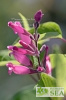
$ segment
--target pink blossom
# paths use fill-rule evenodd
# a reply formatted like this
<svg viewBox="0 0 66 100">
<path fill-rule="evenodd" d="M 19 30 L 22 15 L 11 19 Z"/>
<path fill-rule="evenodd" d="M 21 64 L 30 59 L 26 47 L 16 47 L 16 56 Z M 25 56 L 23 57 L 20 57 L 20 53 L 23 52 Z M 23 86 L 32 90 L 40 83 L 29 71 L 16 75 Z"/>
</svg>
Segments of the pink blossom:
<svg viewBox="0 0 66 100">
<path fill-rule="evenodd" d="M 20 22 L 16 22 L 18 21 L 14 22 L 10 21 L 9 23 L 8 21 L 8 26 L 13 29 L 13 30 L 16 35 L 17 33 L 21 40 L 23 40 L 25 43 L 30 44 L 31 44 L 31 40 L 32 41 L 30 37 L 30 33 L 25 30 L 21 25 Z"/>
<path fill-rule="evenodd" d="M 25 66 L 19 65 L 15 65 L 11 63 L 6 64 L 7 68 L 8 66 L 8 72 L 10 76 L 13 71 L 15 74 L 30 74 L 37 73 L 37 70 L 33 70 Z"/>
<path fill-rule="evenodd" d="M 8 66 L 8 72 L 10 76 L 13 71 L 15 74 L 24 74 L 22 75 L 27 74 L 32 74 L 40 72 L 43 72 L 45 70 L 43 68 L 39 66 L 38 69 L 33 70 L 35 69 L 31 69 L 25 66 L 19 65 L 15 65 L 11 63 L 6 64 L 7 68 Z"/>
<path fill-rule="evenodd" d="M 41 72 L 45 72 L 45 71 L 44 67 L 39 66 L 37 69 L 37 71 Z"/>
<path fill-rule="evenodd" d="M 46 73 L 50 75 L 51 75 L 52 70 L 52 66 L 50 61 L 50 57 L 48 55 L 46 58 Z"/>
<path fill-rule="evenodd" d="M 9 23 L 8 21 L 8 26 L 12 28 L 15 34 L 19 34 L 17 35 L 19 36 L 21 40 L 19 42 L 22 46 L 23 44 L 23 48 L 28 50 L 26 51 L 31 54 L 34 53 L 32 54 L 38 55 L 38 51 L 35 45 L 35 42 L 30 38 L 31 36 L 32 35 L 21 26 L 20 22 L 16 22 L 18 21 L 14 22 L 10 21 Z M 28 47 L 27 49 L 26 46 L 27 46 L 33 49 L 33 53 L 32 50 L 30 52 Z"/>
</svg>

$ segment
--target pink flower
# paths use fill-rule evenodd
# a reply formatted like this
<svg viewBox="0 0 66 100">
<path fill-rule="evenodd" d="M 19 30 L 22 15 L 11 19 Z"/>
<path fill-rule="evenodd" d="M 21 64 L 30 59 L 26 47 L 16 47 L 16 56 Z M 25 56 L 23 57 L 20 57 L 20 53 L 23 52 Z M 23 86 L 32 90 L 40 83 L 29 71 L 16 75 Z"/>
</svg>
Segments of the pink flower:
<svg viewBox="0 0 66 100">
<path fill-rule="evenodd" d="M 19 65 L 15 65 L 11 63 L 6 64 L 7 68 L 8 66 L 8 72 L 10 76 L 13 71 L 15 74 L 30 74 L 37 73 L 41 71 L 43 71 L 42 67 L 40 71 L 38 66 L 38 68 L 39 69 L 35 70 L 29 68 L 25 66 Z"/>
<path fill-rule="evenodd" d="M 21 25 L 20 22 L 16 22 L 18 21 L 14 22 L 10 21 L 9 23 L 8 21 L 8 26 L 13 29 L 14 33 L 17 34 L 19 35 L 17 36 L 19 36 L 21 40 L 24 40 L 22 41 L 28 44 L 31 44 L 31 40 L 32 41 L 30 37 L 30 33 L 25 30 Z"/>
<path fill-rule="evenodd" d="M 19 34 L 17 35 L 19 36 L 21 40 L 19 42 L 23 47 L 24 49 L 29 49 L 27 51 L 31 53 L 32 55 L 32 53 L 36 55 L 38 55 L 38 51 L 35 45 L 35 43 L 31 38 L 31 34 L 24 29 L 21 25 L 20 22 L 16 22 L 18 21 L 14 22 L 10 21 L 9 23 L 8 21 L 8 26 L 12 28 L 15 34 Z M 27 48 L 27 47 L 28 47 L 29 48 Z M 31 48 L 31 49 L 30 50 L 30 48 Z"/>
<path fill-rule="evenodd" d="M 16 74 L 30 74 L 38 72 L 31 69 L 28 68 L 28 67 L 20 65 L 15 65 L 11 63 L 9 63 L 6 65 L 8 68 L 8 72 L 11 76 L 12 71 L 13 72 Z"/>
</svg>

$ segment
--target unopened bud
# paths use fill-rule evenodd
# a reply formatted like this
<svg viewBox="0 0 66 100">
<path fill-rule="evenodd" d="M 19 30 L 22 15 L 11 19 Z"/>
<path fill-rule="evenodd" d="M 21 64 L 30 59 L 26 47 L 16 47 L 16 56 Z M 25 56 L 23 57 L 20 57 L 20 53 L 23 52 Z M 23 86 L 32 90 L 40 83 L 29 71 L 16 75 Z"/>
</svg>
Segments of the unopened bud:
<svg viewBox="0 0 66 100">
<path fill-rule="evenodd" d="M 36 22 L 40 22 L 42 18 L 43 14 L 44 15 L 40 9 L 39 11 L 37 11 L 34 17 L 34 18 Z"/>
</svg>

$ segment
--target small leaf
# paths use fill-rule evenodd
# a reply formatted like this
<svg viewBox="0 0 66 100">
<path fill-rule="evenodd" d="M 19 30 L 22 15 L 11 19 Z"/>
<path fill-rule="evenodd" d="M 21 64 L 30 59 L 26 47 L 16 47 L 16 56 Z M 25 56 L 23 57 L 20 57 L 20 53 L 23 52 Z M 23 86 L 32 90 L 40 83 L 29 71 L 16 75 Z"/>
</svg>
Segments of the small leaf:
<svg viewBox="0 0 66 100">
<path fill-rule="evenodd" d="M 47 41 L 48 41 L 53 38 L 62 38 L 62 35 L 57 32 L 49 32 L 41 34 L 40 33 L 40 37 L 38 43 L 38 44 L 42 44 Z"/>
<path fill-rule="evenodd" d="M 18 42 L 14 44 L 14 46 L 21 47 L 21 44 L 20 46 L 19 42 Z"/>
<path fill-rule="evenodd" d="M 18 13 L 22 20 L 24 27 L 26 30 L 30 30 L 30 29 L 27 19 L 20 13 Z"/>
<path fill-rule="evenodd" d="M 14 59 L 12 58 L 14 57 L 9 57 L 9 51 L 7 50 L 0 50 L 0 61 L 5 61 Z"/>
</svg>

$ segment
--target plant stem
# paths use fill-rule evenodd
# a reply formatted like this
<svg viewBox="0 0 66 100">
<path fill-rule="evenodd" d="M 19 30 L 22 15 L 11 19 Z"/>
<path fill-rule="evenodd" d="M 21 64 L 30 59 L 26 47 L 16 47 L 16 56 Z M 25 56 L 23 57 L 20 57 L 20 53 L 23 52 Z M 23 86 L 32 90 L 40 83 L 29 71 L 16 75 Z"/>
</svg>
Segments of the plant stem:
<svg viewBox="0 0 66 100">
<path fill-rule="evenodd" d="M 38 50 L 38 46 L 36 36 L 35 38 L 35 43 Z M 38 55 L 37 57 L 39 66 L 40 66 L 40 59 Z M 40 76 L 38 72 L 37 75 L 38 79 L 40 79 Z M 37 29 L 35 29 L 35 37 L 37 34 Z"/>
<path fill-rule="evenodd" d="M 38 80 L 36 80 L 31 74 L 30 76 L 37 84 Z"/>
<path fill-rule="evenodd" d="M 40 67 L 40 59 L 38 55 L 37 57 L 39 65 Z M 35 38 L 35 43 L 38 50 L 38 46 L 36 38 Z M 35 36 L 37 35 L 37 29 L 35 29 Z"/>
</svg>

